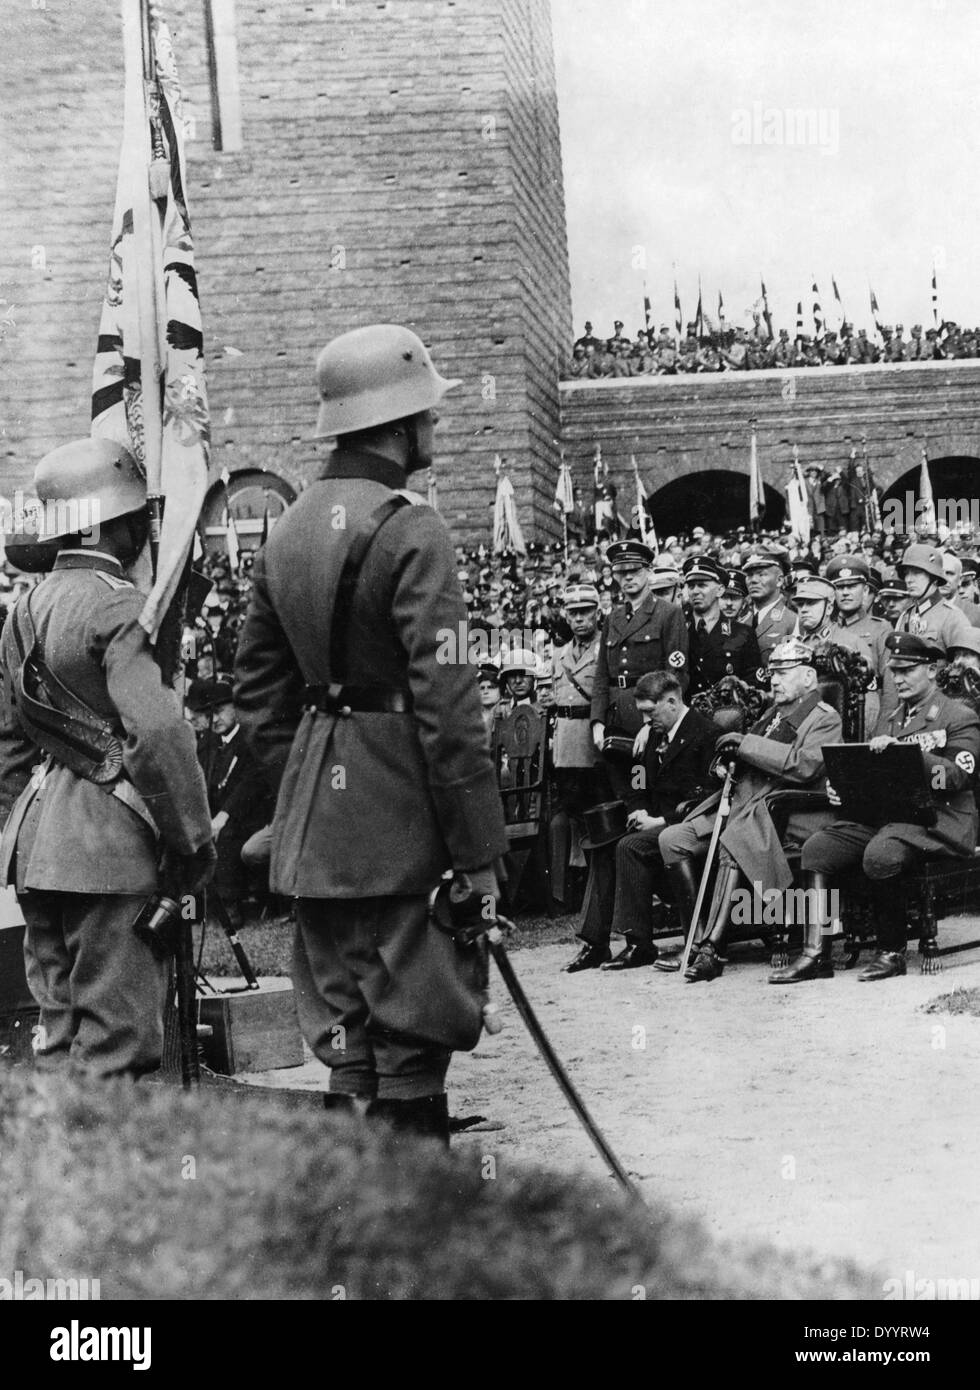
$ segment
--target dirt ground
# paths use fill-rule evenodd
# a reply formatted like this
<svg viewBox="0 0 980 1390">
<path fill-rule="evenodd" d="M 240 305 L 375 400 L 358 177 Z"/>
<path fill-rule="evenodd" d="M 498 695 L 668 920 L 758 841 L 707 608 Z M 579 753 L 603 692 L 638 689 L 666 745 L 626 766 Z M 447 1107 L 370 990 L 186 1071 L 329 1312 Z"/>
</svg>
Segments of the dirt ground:
<svg viewBox="0 0 980 1390">
<path fill-rule="evenodd" d="M 561 973 L 576 948 L 569 940 L 513 952 L 514 965 L 554 1045 L 613 1148 L 644 1188 L 668 1200 L 680 1213 L 700 1216 L 718 1238 L 767 1240 L 782 1247 L 853 1258 L 881 1279 L 979 1279 L 980 1270 L 980 1131 L 977 1095 L 980 1076 L 980 1016 L 923 1010 L 940 995 L 980 985 L 980 948 L 947 958 L 941 974 L 920 976 L 914 950 L 907 978 L 875 984 L 859 984 L 855 972 L 838 971 L 834 979 L 781 988 L 767 986 L 768 961 L 759 947 L 735 947 L 723 978 L 698 986 L 656 971 Z M 462 1133 L 452 1141 L 502 1176 L 513 1160 L 599 1174 L 603 1165 L 557 1088 L 494 971 L 493 992 L 506 1028 L 455 1059 L 450 1075 L 451 1109 L 456 1116 L 484 1115 L 488 1127 Z M 963 916 L 940 924 L 941 946 L 980 936 L 980 920 Z M 278 1084 L 323 1087 L 326 1071 L 313 1060 L 306 1067 L 276 1074 Z"/>
</svg>

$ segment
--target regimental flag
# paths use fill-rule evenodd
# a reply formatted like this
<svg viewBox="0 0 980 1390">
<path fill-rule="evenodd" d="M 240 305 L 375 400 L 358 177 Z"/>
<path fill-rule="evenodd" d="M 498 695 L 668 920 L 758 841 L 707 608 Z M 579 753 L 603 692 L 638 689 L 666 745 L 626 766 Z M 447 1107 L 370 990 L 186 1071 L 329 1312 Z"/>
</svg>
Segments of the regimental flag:
<svg viewBox="0 0 980 1390">
<path fill-rule="evenodd" d="M 832 276 L 832 288 L 834 299 L 836 303 L 839 317 L 839 327 L 842 327 L 846 318 L 839 290 L 834 276 Z"/>
<path fill-rule="evenodd" d="M 803 316 L 802 301 L 798 301 L 797 309 L 796 332 L 796 337 L 798 341 L 803 336 Z"/>
<path fill-rule="evenodd" d="M 800 464 L 798 447 L 794 444 L 790 478 L 787 485 L 787 502 L 791 533 L 801 544 L 808 545 L 811 538 L 811 522 L 807 490 Z"/>
<path fill-rule="evenodd" d="M 699 275 L 698 286 L 698 297 L 695 324 L 695 330 L 697 338 L 700 343 L 705 335 L 705 318 L 702 306 L 702 298 L 701 281 Z"/>
<path fill-rule="evenodd" d="M 682 313 L 676 277 L 675 276 L 674 290 L 675 325 L 678 342 L 679 343 L 682 336 Z"/>
<path fill-rule="evenodd" d="M 722 291 L 719 291 L 718 298 L 718 309 L 719 331 L 724 331 L 725 319 Z"/>
<path fill-rule="evenodd" d="M 749 525 L 754 528 L 758 526 L 765 512 L 766 506 L 764 491 L 758 459 L 756 430 L 753 425 L 751 434 L 749 470 Z"/>
<path fill-rule="evenodd" d="M 270 528 L 269 503 L 269 498 L 268 489 L 263 489 L 263 495 L 264 499 L 263 506 L 263 520 L 260 541 L 260 547 L 265 545 L 268 539 Z"/>
<path fill-rule="evenodd" d="M 875 329 L 879 337 L 883 340 L 882 326 L 880 312 L 877 299 L 874 290 L 869 285 L 870 302 L 870 306 Z"/>
<path fill-rule="evenodd" d="M 928 466 L 927 450 L 923 444 L 921 456 L 919 499 L 915 527 L 916 531 L 928 536 L 937 534 L 937 523 L 933 491 Z"/>
<path fill-rule="evenodd" d="M 240 567 L 240 544 L 236 526 L 231 508 L 231 498 L 229 493 L 230 475 L 228 470 L 225 466 L 219 475 L 225 491 L 225 504 L 224 521 L 226 536 L 226 544 L 229 562 L 232 573 L 237 574 Z"/>
<path fill-rule="evenodd" d="M 937 280 L 935 264 L 933 265 L 931 286 L 932 294 L 932 306 L 934 321 L 934 325 L 937 329 L 939 325 Z"/>
<path fill-rule="evenodd" d="M 574 510 L 574 496 L 572 479 L 570 469 L 562 456 L 555 494 L 554 507 L 566 516 Z"/>
<path fill-rule="evenodd" d="M 818 340 L 823 336 L 825 324 L 820 303 L 820 297 L 817 284 L 814 278 L 812 287 L 813 303 L 813 316 L 815 328 L 815 336 Z"/>
<path fill-rule="evenodd" d="M 155 641 L 189 555 L 206 488 L 210 445 L 209 416 L 204 374 L 203 335 L 193 245 L 187 208 L 181 97 L 171 38 L 165 23 L 154 10 L 147 22 L 150 51 L 146 67 L 154 76 L 145 85 L 141 3 L 130 0 L 123 11 L 126 66 L 124 132 L 111 237 L 108 282 L 101 316 L 93 372 L 92 435 L 113 439 L 129 448 L 146 478 L 149 496 L 166 499 L 157 548 L 156 575 L 139 621 Z"/>
<path fill-rule="evenodd" d="M 882 529 L 882 521 L 879 494 L 875 483 L 865 438 L 862 445 L 866 491 L 866 523 L 869 529 L 873 531 Z"/>
<path fill-rule="evenodd" d="M 635 526 L 639 531 L 641 539 L 653 548 L 655 553 L 659 553 L 659 545 L 654 527 L 647 508 L 648 493 L 640 476 L 635 456 L 631 456 L 631 465 L 634 473 L 636 492 L 636 511 Z"/>
<path fill-rule="evenodd" d="M 437 480 L 436 475 L 434 470 L 430 468 L 427 473 L 427 500 L 428 504 L 433 510 L 438 512 L 438 501 Z"/>
<path fill-rule="evenodd" d="M 651 327 L 652 315 L 652 306 L 648 294 L 644 293 L 643 306 L 644 304 L 645 326 L 648 331 Z"/>
<path fill-rule="evenodd" d="M 774 336 L 771 315 L 768 303 L 767 292 L 764 280 L 760 276 L 763 318 L 766 325 L 769 341 L 773 340 Z"/>
<path fill-rule="evenodd" d="M 502 460 L 498 454 L 495 458 L 495 472 L 497 476 L 497 487 L 494 508 L 493 553 L 514 552 L 521 555 L 526 554 L 526 546 L 516 512 L 516 501 L 513 486 L 507 474 L 502 471 Z"/>
</svg>

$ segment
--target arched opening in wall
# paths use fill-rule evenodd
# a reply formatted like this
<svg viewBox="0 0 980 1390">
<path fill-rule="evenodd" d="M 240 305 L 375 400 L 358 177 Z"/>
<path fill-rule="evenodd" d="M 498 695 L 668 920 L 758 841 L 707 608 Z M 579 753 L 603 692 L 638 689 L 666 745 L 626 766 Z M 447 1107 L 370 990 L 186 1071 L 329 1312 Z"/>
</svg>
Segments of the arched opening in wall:
<svg viewBox="0 0 980 1390">
<path fill-rule="evenodd" d="M 659 489 L 648 499 L 647 505 L 659 538 L 690 531 L 694 526 L 703 526 L 708 533 L 725 534 L 749 523 L 749 483 L 747 474 L 726 470 L 705 470 L 676 478 Z M 786 514 L 786 498 L 774 488 L 765 483 L 766 512 L 761 523 L 765 529 L 775 529 L 781 526 Z"/>
<path fill-rule="evenodd" d="M 980 458 L 966 456 L 952 456 L 929 460 L 928 467 L 935 506 L 937 523 L 944 524 L 952 531 L 971 529 L 980 532 Z M 921 465 L 917 465 L 900 476 L 884 493 L 882 500 L 882 518 L 886 528 L 912 534 L 923 515 L 920 499 Z"/>
<path fill-rule="evenodd" d="M 287 481 L 275 474 L 264 470 L 244 470 L 230 476 L 228 483 L 216 483 L 208 492 L 202 510 L 202 526 L 206 548 L 213 554 L 224 554 L 236 545 L 241 550 L 259 548 L 279 517 L 296 498 L 296 491 Z"/>
</svg>

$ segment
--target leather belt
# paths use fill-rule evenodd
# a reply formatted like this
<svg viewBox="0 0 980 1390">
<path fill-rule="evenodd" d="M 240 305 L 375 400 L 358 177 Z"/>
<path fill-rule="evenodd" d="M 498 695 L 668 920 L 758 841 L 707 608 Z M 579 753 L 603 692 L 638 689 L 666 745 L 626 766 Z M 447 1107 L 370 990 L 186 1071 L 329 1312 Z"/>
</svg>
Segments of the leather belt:
<svg viewBox="0 0 980 1390">
<path fill-rule="evenodd" d="M 587 719 L 590 715 L 590 706 L 577 706 L 573 707 L 563 706 L 556 707 L 556 713 L 558 717 L 568 719 Z"/>
<path fill-rule="evenodd" d="M 628 689 L 634 686 L 637 682 L 637 678 L 622 675 L 616 676 L 616 683 L 619 689 Z"/>
<path fill-rule="evenodd" d="M 413 705 L 410 691 L 380 686 L 333 685 L 307 685 L 304 695 L 304 707 L 309 710 L 346 717 L 355 712 L 394 713 L 411 713 Z"/>
</svg>

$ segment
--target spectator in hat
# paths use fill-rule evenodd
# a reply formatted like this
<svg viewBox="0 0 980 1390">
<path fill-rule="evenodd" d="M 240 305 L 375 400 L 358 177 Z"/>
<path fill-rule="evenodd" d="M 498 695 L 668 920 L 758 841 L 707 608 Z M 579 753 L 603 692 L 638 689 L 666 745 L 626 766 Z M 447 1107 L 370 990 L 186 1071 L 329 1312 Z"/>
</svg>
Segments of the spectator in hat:
<svg viewBox="0 0 980 1390">
<path fill-rule="evenodd" d="M 720 599 L 721 610 L 724 617 L 730 621 L 745 623 L 748 606 L 748 589 L 746 580 L 740 569 L 730 568 L 726 570 L 726 588 Z"/>
<path fill-rule="evenodd" d="M 189 685 L 185 698 L 185 709 L 198 737 L 198 755 L 204 771 L 218 860 L 211 888 L 219 893 L 234 928 L 244 924 L 244 901 L 249 895 L 251 886 L 240 857 L 243 845 L 261 828 L 271 822 L 276 803 L 263 773 L 252 755 L 237 721 L 231 684 L 225 681 L 197 679 Z"/>
</svg>

